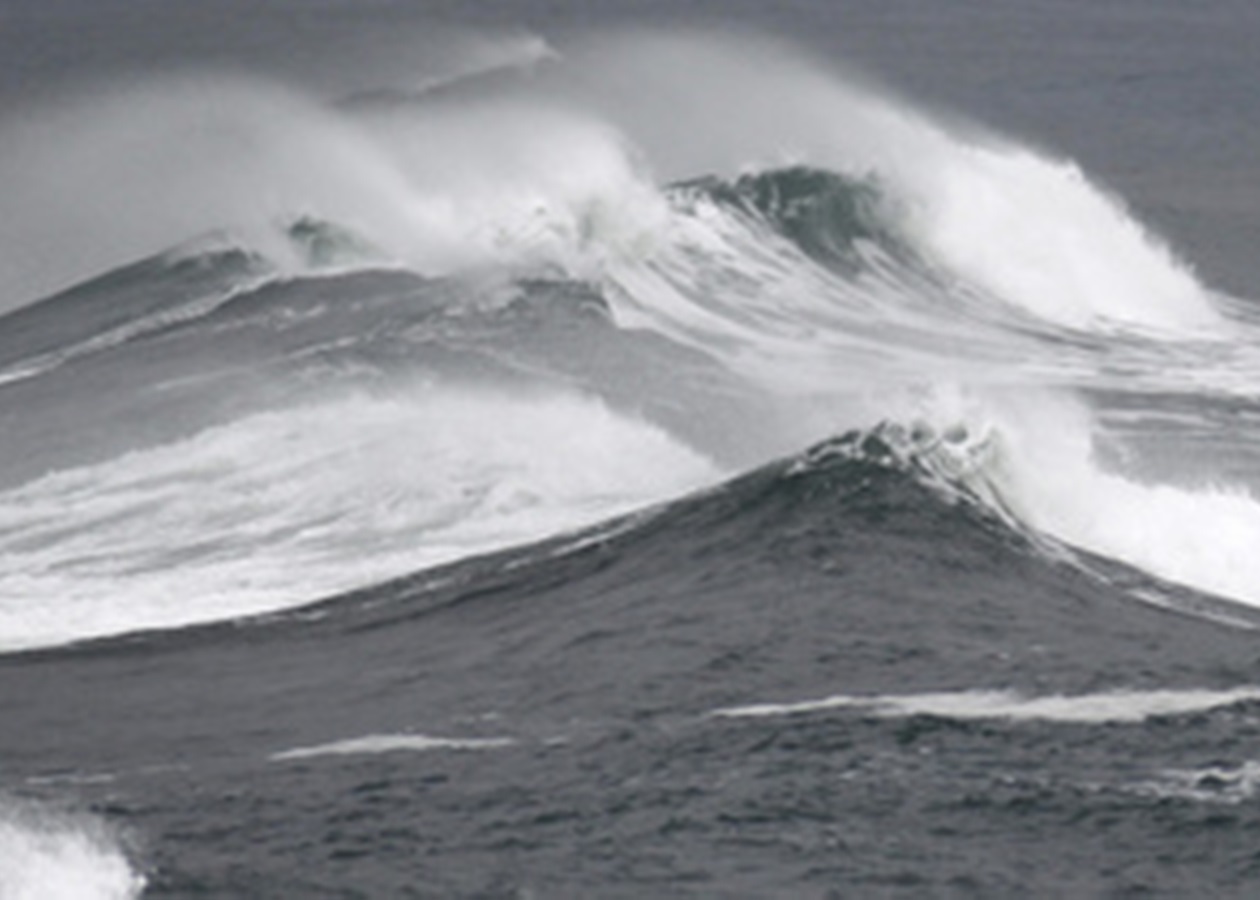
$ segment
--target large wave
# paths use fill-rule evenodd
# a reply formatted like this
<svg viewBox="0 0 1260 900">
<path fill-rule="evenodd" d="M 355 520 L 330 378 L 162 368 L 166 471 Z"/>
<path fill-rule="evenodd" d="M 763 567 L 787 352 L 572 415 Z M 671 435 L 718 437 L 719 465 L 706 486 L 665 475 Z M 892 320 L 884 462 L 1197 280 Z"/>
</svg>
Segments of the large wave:
<svg viewBox="0 0 1260 900">
<path fill-rule="evenodd" d="M 17 336 L 0 345 L 0 413 L 13 425 L 6 438 L 34 459 L 12 464 L 0 503 L 0 542 L 10 564 L 0 582 L 0 642 L 9 649 L 276 610 L 454 558 L 570 529 L 716 481 L 723 470 L 711 458 L 748 466 L 843 431 L 895 421 L 909 433 L 966 436 L 934 443 L 930 458 L 1011 523 L 1197 588 L 1260 604 L 1260 573 L 1250 559 L 1260 520 L 1244 471 L 1206 485 L 1189 481 L 1190 464 L 1154 482 L 1142 460 L 1144 443 L 1114 426 L 1117 395 L 1142 408 L 1187 391 L 1242 403 L 1255 370 L 1253 327 L 1074 163 L 932 115 L 775 46 L 758 44 L 752 69 L 747 41 L 643 36 L 579 44 L 566 56 L 432 89 L 375 94 L 332 105 L 277 87 L 201 73 L 111 90 L 7 129 L 0 188 L 20 214 L 0 222 L 6 307 L 110 268 L 113 273 L 12 314 Z M 590 328 L 538 324 L 531 315 L 477 316 L 517 304 L 523 291 L 544 305 L 581 289 L 606 317 L 596 353 Z M 127 269 L 122 264 L 210 234 L 217 239 Z M 1192 428 L 1223 439 L 1228 430 L 1191 407 Z M 371 282 L 343 275 L 388 268 L 399 277 Z M 102 423 L 96 453 L 72 445 Z"/>
</svg>

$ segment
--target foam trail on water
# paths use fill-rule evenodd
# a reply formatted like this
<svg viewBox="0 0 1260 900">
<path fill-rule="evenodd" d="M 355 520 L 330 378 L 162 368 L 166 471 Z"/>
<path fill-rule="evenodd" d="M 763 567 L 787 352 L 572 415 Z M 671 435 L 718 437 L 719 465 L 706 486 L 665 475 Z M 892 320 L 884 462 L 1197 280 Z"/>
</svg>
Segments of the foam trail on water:
<svg viewBox="0 0 1260 900">
<path fill-rule="evenodd" d="M 399 752 L 465 751 L 500 749 L 512 746 L 516 742 L 508 738 L 446 738 L 412 734 L 375 734 L 314 746 L 297 748 L 273 754 L 269 759 L 274 762 L 296 761 L 329 756 L 364 755 L 376 755 Z"/>
<path fill-rule="evenodd" d="M 0 648 L 14 650 L 145 629 L 172 627 L 288 608 L 429 566 L 574 529 L 716 480 L 721 474 L 710 462 L 651 425 L 615 414 L 597 401 L 570 395 L 532 396 L 435 389 L 395 398 L 351 397 L 282 412 L 258 414 L 175 443 L 140 451 L 110 462 L 57 473 L 0 495 L 0 551 L 8 561 L 0 580 Z"/>
<path fill-rule="evenodd" d="M 927 715 L 960 720 L 997 720 L 1091 724 L 1136 723 L 1157 717 L 1188 715 L 1260 699 L 1260 688 L 1246 687 L 1222 691 L 1191 689 L 1184 690 L 1118 691 L 1079 695 L 1056 695 L 1029 697 L 1014 691 L 990 690 L 871 696 L 835 695 L 821 699 L 782 704 L 761 704 L 726 708 L 715 711 L 712 715 L 723 718 L 759 718 L 800 715 L 837 710 L 854 710 L 889 717 Z"/>
<path fill-rule="evenodd" d="M 1238 765 L 1215 765 L 1197 769 L 1172 769 L 1161 772 L 1158 778 L 1138 785 L 1139 792 L 1162 798 L 1173 798 L 1213 804 L 1236 804 L 1252 801 L 1260 787 L 1260 762 L 1248 760 Z"/>
<path fill-rule="evenodd" d="M 142 894 L 147 881 L 129 862 L 114 834 L 101 821 L 85 816 L 54 813 L 24 803 L 19 805 L 7 803 L 0 808 L 0 896 L 8 900 L 133 900 Z"/>
</svg>

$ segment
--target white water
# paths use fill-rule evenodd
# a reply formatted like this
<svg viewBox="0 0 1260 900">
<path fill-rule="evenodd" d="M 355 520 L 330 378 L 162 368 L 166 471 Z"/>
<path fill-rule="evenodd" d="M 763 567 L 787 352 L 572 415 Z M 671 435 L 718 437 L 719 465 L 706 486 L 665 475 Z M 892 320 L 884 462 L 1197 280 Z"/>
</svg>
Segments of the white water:
<svg viewBox="0 0 1260 900">
<path fill-rule="evenodd" d="M 427 566 L 568 531 L 711 482 L 721 475 L 708 461 L 651 425 L 615 414 L 597 401 L 569 395 L 538 396 L 418 389 L 406 397 L 352 396 L 310 407 L 260 415 L 102 464 L 54 474 L 0 495 L 0 647 L 12 650 L 143 629 L 172 627 L 288 608 Z"/>
<path fill-rule="evenodd" d="M 1215 765 L 1197 769 L 1172 769 L 1161 772 L 1158 778 L 1137 785 L 1138 792 L 1162 798 L 1173 798 L 1213 804 L 1236 804 L 1252 801 L 1260 789 L 1260 762 L 1248 760 L 1237 766 Z"/>
<path fill-rule="evenodd" d="M 5 900 L 133 900 L 141 895 L 147 881 L 129 863 L 117 839 L 103 823 L 90 817 L 54 813 L 26 804 L 7 803 L 0 807 L 0 899 Z"/>
<path fill-rule="evenodd" d="M 951 271 L 1045 321 L 1076 328 L 1140 328 L 1183 338 L 1189 333 L 1217 334 L 1225 326 L 1207 291 L 1161 241 L 1132 218 L 1117 201 L 1093 185 L 1074 164 L 1046 158 L 1019 147 L 956 144 L 930 162 L 932 170 L 915 175 L 931 184 L 927 194 L 913 206 L 913 228 Z"/>
<path fill-rule="evenodd" d="M 1132 328 L 1167 333 L 1218 333 L 1223 323 L 1209 292 L 1167 245 L 1129 215 L 1121 201 L 1096 185 L 1072 162 L 1034 151 L 969 125 L 949 124 L 854 75 L 813 63 L 797 49 L 759 41 L 657 35 L 603 42 L 578 59 L 593 70 L 583 74 L 596 85 L 597 108 L 624 128 L 658 173 L 677 178 L 805 162 L 858 176 L 875 176 L 894 199 L 900 223 L 918 247 L 960 281 L 991 292 L 992 300 L 1054 325 L 1088 329 Z"/>
</svg>

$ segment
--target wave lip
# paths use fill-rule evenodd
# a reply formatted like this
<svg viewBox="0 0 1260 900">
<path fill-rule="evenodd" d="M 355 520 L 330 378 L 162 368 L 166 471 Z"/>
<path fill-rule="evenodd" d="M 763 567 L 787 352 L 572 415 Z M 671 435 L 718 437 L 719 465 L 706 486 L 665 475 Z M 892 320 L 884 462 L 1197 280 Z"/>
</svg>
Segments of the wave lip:
<svg viewBox="0 0 1260 900">
<path fill-rule="evenodd" d="M 996 720 L 1074 724 L 1135 724 L 1154 718 L 1189 715 L 1260 699 L 1260 687 L 1241 687 L 1229 690 L 1185 689 L 1164 689 L 1144 691 L 1122 690 L 1076 695 L 1049 695 L 1029 697 L 1012 690 L 979 690 L 879 696 L 835 695 L 821 699 L 781 704 L 757 704 L 716 710 L 710 715 L 720 718 L 762 718 L 792 716 L 836 710 L 854 710 L 882 717 L 897 718 L 923 715 L 958 720 Z"/>
</svg>

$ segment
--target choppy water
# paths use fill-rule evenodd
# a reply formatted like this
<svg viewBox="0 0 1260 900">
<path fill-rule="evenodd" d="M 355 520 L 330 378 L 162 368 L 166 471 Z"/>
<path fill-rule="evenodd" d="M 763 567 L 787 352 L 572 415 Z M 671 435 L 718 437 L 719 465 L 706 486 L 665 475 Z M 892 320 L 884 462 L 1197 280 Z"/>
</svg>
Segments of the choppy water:
<svg viewBox="0 0 1260 900">
<path fill-rule="evenodd" d="M 747 896 L 1249 896 L 1254 877 L 1260 509 L 1257 319 L 1249 287 L 1248 123 L 1235 88 L 1250 62 L 1230 49 L 1253 18 L 1224 7 L 929 7 L 908 3 L 874 10 L 804 6 L 661 29 L 662 10 L 493 8 L 458 23 L 449 9 L 280 8 L 139 14 L 13 6 L 8 70 L 33 86 L 5 90 L 0 124 L 0 500 L 0 897 Z M 103 39 L 67 76 L 55 62 L 79 28 Z M 836 65 L 859 61 L 922 99 L 900 97 Z M 1177 44 L 1180 33 L 1220 35 L 1207 72 L 1200 44 Z M 1097 98 L 1133 95 L 1143 102 L 1100 112 Z"/>
</svg>

